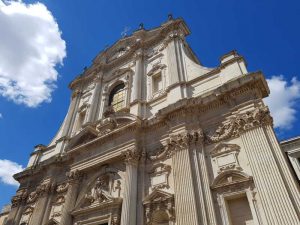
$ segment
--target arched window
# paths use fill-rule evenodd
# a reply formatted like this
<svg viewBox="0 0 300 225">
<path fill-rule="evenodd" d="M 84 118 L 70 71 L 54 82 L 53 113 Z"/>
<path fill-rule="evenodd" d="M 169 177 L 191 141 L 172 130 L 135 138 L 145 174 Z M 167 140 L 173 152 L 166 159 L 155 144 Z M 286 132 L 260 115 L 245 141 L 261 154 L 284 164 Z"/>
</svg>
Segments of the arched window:
<svg viewBox="0 0 300 225">
<path fill-rule="evenodd" d="M 125 89 L 124 91 L 125 86 L 124 83 L 122 83 L 114 87 L 109 96 L 109 106 L 113 106 L 111 107 L 115 110 L 113 111 L 118 111 L 124 107 L 125 97 Z"/>
</svg>

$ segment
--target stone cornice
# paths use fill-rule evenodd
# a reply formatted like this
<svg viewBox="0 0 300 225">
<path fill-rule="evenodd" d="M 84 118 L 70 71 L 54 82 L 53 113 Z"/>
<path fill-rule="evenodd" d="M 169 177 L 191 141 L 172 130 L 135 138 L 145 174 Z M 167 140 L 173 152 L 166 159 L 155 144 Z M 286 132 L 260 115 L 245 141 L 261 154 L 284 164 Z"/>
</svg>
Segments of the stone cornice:
<svg viewBox="0 0 300 225">
<path fill-rule="evenodd" d="M 220 106 L 228 102 L 230 99 L 249 91 L 258 90 L 262 93 L 260 97 L 267 97 L 269 93 L 269 89 L 266 82 L 265 78 L 261 72 L 256 72 L 254 73 L 250 73 L 246 75 L 242 75 L 239 77 L 226 83 L 210 92 L 200 96 L 187 99 L 182 99 L 160 110 L 153 119 L 143 121 L 143 127 L 149 127 L 166 120 L 172 114 L 175 112 L 186 111 L 194 110 L 196 112 L 201 113 L 218 108 Z"/>
</svg>

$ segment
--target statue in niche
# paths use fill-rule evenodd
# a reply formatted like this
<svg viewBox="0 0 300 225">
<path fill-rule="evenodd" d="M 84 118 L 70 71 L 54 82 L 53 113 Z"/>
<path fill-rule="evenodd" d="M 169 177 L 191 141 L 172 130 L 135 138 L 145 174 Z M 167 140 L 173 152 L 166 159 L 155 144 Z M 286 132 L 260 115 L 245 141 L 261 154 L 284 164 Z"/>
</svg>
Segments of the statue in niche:
<svg viewBox="0 0 300 225">
<path fill-rule="evenodd" d="M 112 200 L 112 196 L 109 194 L 108 185 L 109 181 L 109 177 L 107 176 L 101 176 L 103 177 L 98 177 L 96 181 L 95 186 L 85 195 L 85 199 L 91 204 L 97 201 L 100 203 L 106 202 Z"/>
</svg>

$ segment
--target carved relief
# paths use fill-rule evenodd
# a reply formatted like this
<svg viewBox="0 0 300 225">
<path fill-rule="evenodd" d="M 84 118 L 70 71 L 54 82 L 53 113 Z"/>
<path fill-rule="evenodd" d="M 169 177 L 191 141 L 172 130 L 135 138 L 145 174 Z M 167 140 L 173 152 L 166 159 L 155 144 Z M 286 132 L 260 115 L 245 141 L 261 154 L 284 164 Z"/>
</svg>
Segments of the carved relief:
<svg viewBox="0 0 300 225">
<path fill-rule="evenodd" d="M 130 149 L 122 152 L 122 157 L 123 155 L 124 160 L 126 163 L 130 163 L 137 164 L 140 158 L 140 152 L 136 151 L 138 150 L 134 148 L 132 149 Z"/>
<path fill-rule="evenodd" d="M 144 207 L 144 211 L 146 220 L 146 224 L 151 224 L 155 222 L 159 222 L 161 218 L 157 218 L 157 214 L 159 213 L 159 215 L 165 214 L 165 217 L 166 215 L 168 221 L 175 221 L 175 209 L 174 198 L 173 194 L 168 193 L 160 190 L 156 190 L 147 196 L 143 202 Z M 165 218 L 162 219 L 165 220 Z"/>
<path fill-rule="evenodd" d="M 69 186 L 69 184 L 70 183 L 67 182 L 63 183 L 57 186 L 56 191 L 58 193 L 63 193 L 67 191 Z"/>
<path fill-rule="evenodd" d="M 196 130 L 198 131 L 185 132 L 174 135 L 170 135 L 170 138 L 167 140 L 167 144 L 161 147 L 160 148 L 154 155 L 150 156 L 149 155 L 149 159 L 153 161 L 165 159 L 172 157 L 175 151 L 184 150 L 182 149 L 187 149 L 190 144 L 194 144 L 198 142 L 202 142 L 204 137 L 202 129 Z"/>
<path fill-rule="evenodd" d="M 31 218 L 34 210 L 34 207 L 30 206 L 27 206 L 23 212 L 20 222 L 20 224 L 29 224 Z"/>
<path fill-rule="evenodd" d="M 11 201 L 12 203 L 12 208 L 15 207 L 19 206 L 23 201 L 25 201 L 28 195 L 27 189 L 19 189 L 16 194 L 12 199 Z"/>
<path fill-rule="evenodd" d="M 233 137 L 238 137 L 241 133 L 253 128 L 260 126 L 267 125 L 271 125 L 272 127 L 273 121 L 273 120 L 270 114 L 268 107 L 265 106 L 257 108 L 255 110 L 239 115 L 237 115 L 232 118 L 228 121 L 224 122 L 221 126 L 220 125 L 212 136 L 206 135 L 205 140 L 207 144 L 219 142 L 226 139 Z"/>
<path fill-rule="evenodd" d="M 152 190 L 159 189 L 169 188 L 169 175 L 171 171 L 171 167 L 172 166 L 161 163 L 158 164 L 154 166 L 153 166 L 149 174 L 150 175 L 150 179 L 151 185 Z"/>
<path fill-rule="evenodd" d="M 91 204 L 96 201 L 97 201 L 100 203 L 101 203 L 114 200 L 113 199 L 113 198 L 109 193 L 109 189 L 108 185 L 109 181 L 109 177 L 107 176 L 102 176 L 98 178 L 97 179 L 95 185 L 85 196 L 85 200 L 89 203 Z"/>
<path fill-rule="evenodd" d="M 218 169 L 217 173 L 220 173 L 226 170 L 237 169 L 235 170 L 240 170 L 242 169 L 239 164 L 238 159 L 238 155 L 240 151 L 240 147 L 236 144 L 232 144 L 220 143 L 210 152 L 212 159 Z"/>
</svg>

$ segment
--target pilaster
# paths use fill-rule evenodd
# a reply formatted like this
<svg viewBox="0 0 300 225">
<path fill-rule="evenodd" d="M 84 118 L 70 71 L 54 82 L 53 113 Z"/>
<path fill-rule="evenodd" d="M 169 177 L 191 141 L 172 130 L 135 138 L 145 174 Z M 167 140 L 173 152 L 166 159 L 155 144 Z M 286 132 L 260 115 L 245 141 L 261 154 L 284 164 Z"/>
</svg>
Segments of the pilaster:
<svg viewBox="0 0 300 225">
<path fill-rule="evenodd" d="M 99 107 L 99 99 L 101 99 L 101 95 L 100 97 L 102 86 L 102 71 L 101 74 L 96 77 L 94 81 L 96 83 L 95 90 L 94 90 L 91 104 L 90 109 L 88 113 L 87 119 L 87 123 L 90 123 L 94 121 L 96 117 L 97 108 Z"/>
<path fill-rule="evenodd" d="M 63 225 L 72 225 L 72 218 L 71 211 L 75 205 L 78 193 L 80 181 L 82 177 L 82 173 L 81 172 L 76 170 L 77 171 L 72 171 L 67 173 L 68 181 L 68 189 L 65 198 L 65 202 L 62 211 L 61 219 L 60 224 Z"/>
<path fill-rule="evenodd" d="M 138 163 L 140 156 L 136 149 L 130 149 L 132 150 L 127 150 L 122 153 L 125 160 L 126 168 L 125 183 L 124 196 L 122 205 L 121 220 L 121 225 L 136 225 L 136 221 L 137 201 L 137 169 Z"/>
<path fill-rule="evenodd" d="M 197 189 L 196 193 L 197 199 L 198 208 L 200 209 L 201 213 L 201 224 L 206 225 L 215 225 L 217 224 L 214 206 L 212 195 L 210 187 L 210 182 L 209 180 L 207 167 L 205 158 L 204 145 L 203 146 L 204 136 L 203 132 L 200 128 L 200 130 L 191 135 L 190 144 L 192 151 L 192 155 L 194 167 L 194 171 L 195 181 Z"/>
<path fill-rule="evenodd" d="M 197 209 L 196 196 L 193 180 L 189 147 L 188 140 L 190 135 L 182 134 L 170 137 L 170 147 L 173 149 L 172 160 L 174 179 L 175 204 L 176 220 L 176 225 L 184 225 L 188 224 L 193 225 L 200 225 L 199 216 L 199 210 Z"/>
<path fill-rule="evenodd" d="M 33 213 L 32 218 L 30 221 L 30 225 L 42 224 L 43 219 L 45 216 L 46 210 L 48 205 L 49 197 L 52 188 L 52 184 L 51 180 L 45 180 L 36 188 L 37 200 Z"/>
</svg>

